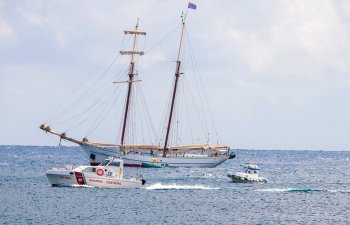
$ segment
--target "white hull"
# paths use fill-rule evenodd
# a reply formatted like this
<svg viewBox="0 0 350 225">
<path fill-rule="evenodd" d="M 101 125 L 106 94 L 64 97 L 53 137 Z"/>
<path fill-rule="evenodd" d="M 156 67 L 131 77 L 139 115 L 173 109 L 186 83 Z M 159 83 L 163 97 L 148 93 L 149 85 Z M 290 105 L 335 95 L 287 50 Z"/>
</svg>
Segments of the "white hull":
<svg viewBox="0 0 350 225">
<path fill-rule="evenodd" d="M 225 156 L 217 157 L 196 156 L 180 157 L 153 157 L 149 155 L 130 154 L 122 157 L 126 165 L 127 164 L 133 166 L 133 165 L 141 167 L 143 162 L 147 163 L 158 162 L 164 163 L 168 164 L 169 167 L 191 167 L 210 168 L 215 167 L 222 163 L 228 159 L 229 158 Z"/>
<path fill-rule="evenodd" d="M 50 170 L 46 172 L 46 175 L 49 181 L 52 186 L 70 186 L 79 185 L 76 178 L 73 172 L 65 170 Z M 73 174 L 70 174 L 70 172 L 73 173 Z"/>
<path fill-rule="evenodd" d="M 143 182 L 136 180 L 117 179 L 111 178 L 106 178 L 98 176 L 85 176 L 81 179 L 85 179 L 79 185 L 78 181 L 79 177 L 78 179 L 75 175 L 70 175 L 66 172 L 61 170 L 62 174 L 52 173 L 48 171 L 46 175 L 49 181 L 52 186 L 87 186 L 103 188 L 141 188 Z"/>
<path fill-rule="evenodd" d="M 70 168 L 51 169 L 46 172 L 47 177 L 52 186 L 88 186 L 104 188 L 139 188 L 143 185 L 145 181 L 141 179 L 137 179 L 133 178 L 129 179 L 123 179 L 123 166 L 121 165 L 120 167 L 106 166 L 108 167 L 100 166 L 97 167 L 93 166 L 81 166 L 74 169 Z"/>
<path fill-rule="evenodd" d="M 87 176 L 89 177 L 85 177 L 86 184 L 89 186 L 99 187 L 106 188 L 141 188 L 142 184 L 142 182 L 141 181 L 133 180 L 120 179 L 106 178 L 102 178 L 98 176 Z"/>
<path fill-rule="evenodd" d="M 84 145 L 80 145 L 84 150 L 87 154 L 89 158 L 91 166 L 92 165 L 99 165 L 101 162 L 110 157 L 120 157 L 120 155 L 119 150 L 118 150 L 114 147 L 99 147 Z M 124 160 L 124 164 L 128 164 L 125 162 Z"/>
<path fill-rule="evenodd" d="M 235 174 L 228 174 L 228 177 L 230 177 L 234 183 L 267 183 L 268 181 L 267 179 L 263 177 L 259 177 L 257 173 L 253 174 L 249 173 L 239 172 Z"/>
<path fill-rule="evenodd" d="M 60 186 L 64 187 L 75 186 L 87 186 L 103 188 L 139 188 L 142 186 L 142 182 L 137 180 L 131 180 L 111 178 L 107 178 L 98 176 L 83 176 L 82 180 L 78 182 L 79 177 L 77 177 L 74 175 L 70 175 L 69 172 L 65 171 L 61 170 L 63 171 L 47 171 L 46 176 L 52 186 Z"/>
<path fill-rule="evenodd" d="M 83 148 L 88 155 L 90 159 L 90 165 L 97 165 L 105 159 L 111 156 L 117 156 L 122 158 L 124 162 L 124 166 L 135 167 L 142 167 L 142 163 L 150 163 L 159 162 L 168 164 L 169 167 L 190 167 L 211 168 L 215 167 L 227 160 L 230 155 L 209 156 L 206 154 L 187 154 L 179 156 L 175 156 L 161 157 L 153 156 L 145 151 L 138 151 L 138 153 L 131 151 L 126 155 L 121 155 L 115 148 L 101 147 L 82 146 Z"/>
</svg>

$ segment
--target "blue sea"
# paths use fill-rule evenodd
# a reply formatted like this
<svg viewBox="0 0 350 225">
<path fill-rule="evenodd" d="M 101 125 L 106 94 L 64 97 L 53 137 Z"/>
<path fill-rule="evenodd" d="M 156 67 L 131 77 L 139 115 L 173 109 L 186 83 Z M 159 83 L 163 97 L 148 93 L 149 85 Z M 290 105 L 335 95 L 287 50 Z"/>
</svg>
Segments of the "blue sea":
<svg viewBox="0 0 350 225">
<path fill-rule="evenodd" d="M 133 176 L 137 173 L 142 173 L 147 182 L 143 189 L 106 189 L 83 187 L 51 187 L 45 175 L 46 170 L 53 167 L 59 167 L 69 164 L 74 165 L 89 164 L 84 151 L 78 147 L 0 146 L 0 224 L 350 224 L 350 152 L 322 151 L 300 151 L 236 150 L 237 157 L 227 161 L 218 167 L 205 169 L 193 168 L 161 168 L 157 169 L 125 168 L 125 176 Z M 257 163 L 262 169 L 261 175 L 269 179 L 268 184 L 232 184 L 226 174 L 241 170 L 240 164 L 247 162 Z"/>
</svg>

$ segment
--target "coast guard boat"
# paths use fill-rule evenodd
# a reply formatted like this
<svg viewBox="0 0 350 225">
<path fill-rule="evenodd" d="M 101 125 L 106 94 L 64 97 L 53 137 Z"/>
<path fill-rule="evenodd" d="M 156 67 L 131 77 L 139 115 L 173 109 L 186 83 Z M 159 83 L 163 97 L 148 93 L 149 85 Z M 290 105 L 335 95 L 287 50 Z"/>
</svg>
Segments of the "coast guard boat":
<svg viewBox="0 0 350 225">
<path fill-rule="evenodd" d="M 244 170 L 244 172 L 240 172 L 233 174 L 228 174 L 228 178 L 229 176 L 232 180 L 232 182 L 239 183 L 267 183 L 268 181 L 268 179 L 263 177 L 259 177 L 258 172 L 260 169 L 257 165 L 248 163 L 243 166 Z"/>
<path fill-rule="evenodd" d="M 69 165 L 64 168 L 54 168 L 47 171 L 46 174 L 47 177 L 52 186 L 88 186 L 108 188 L 139 188 L 146 183 L 140 174 L 137 178 L 125 179 L 123 177 L 123 160 L 112 157 L 109 158 L 104 160 L 100 165 L 96 166 L 79 166 L 73 169 L 73 166 Z"/>
</svg>

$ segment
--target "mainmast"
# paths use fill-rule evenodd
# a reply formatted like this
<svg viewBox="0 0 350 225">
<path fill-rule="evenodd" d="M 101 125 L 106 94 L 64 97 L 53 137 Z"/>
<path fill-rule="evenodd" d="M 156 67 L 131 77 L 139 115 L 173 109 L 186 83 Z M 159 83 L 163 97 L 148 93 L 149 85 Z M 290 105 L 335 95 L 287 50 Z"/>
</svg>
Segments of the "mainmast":
<svg viewBox="0 0 350 225">
<path fill-rule="evenodd" d="M 139 19 L 138 19 L 134 30 L 132 31 L 124 31 L 125 36 L 126 35 L 131 34 L 129 35 L 134 35 L 133 46 L 132 50 L 130 51 L 120 51 L 121 56 L 122 55 L 131 55 L 130 61 L 129 72 L 128 89 L 127 93 L 125 109 L 123 122 L 122 133 L 120 143 L 121 147 L 125 146 L 124 145 L 125 138 L 125 134 L 127 123 L 128 114 L 130 105 L 130 101 L 132 89 L 132 84 L 134 81 L 134 72 L 135 60 L 136 56 L 134 55 L 144 55 L 144 51 L 138 51 L 136 50 L 137 42 L 137 35 L 146 35 L 146 32 L 144 32 L 138 31 L 138 27 Z"/>
<path fill-rule="evenodd" d="M 181 17 L 182 19 L 182 28 L 181 32 L 180 43 L 177 57 L 175 75 L 175 80 L 173 92 L 172 97 L 170 112 L 169 116 L 167 129 L 166 132 L 166 136 L 163 151 L 163 157 L 166 157 L 166 153 L 168 145 L 169 136 L 171 127 L 172 119 L 174 108 L 177 90 L 178 82 L 178 80 L 180 76 L 180 69 L 181 65 L 180 56 L 183 38 L 184 31 L 185 27 L 185 22 L 186 14 L 184 18 L 183 14 Z"/>
</svg>

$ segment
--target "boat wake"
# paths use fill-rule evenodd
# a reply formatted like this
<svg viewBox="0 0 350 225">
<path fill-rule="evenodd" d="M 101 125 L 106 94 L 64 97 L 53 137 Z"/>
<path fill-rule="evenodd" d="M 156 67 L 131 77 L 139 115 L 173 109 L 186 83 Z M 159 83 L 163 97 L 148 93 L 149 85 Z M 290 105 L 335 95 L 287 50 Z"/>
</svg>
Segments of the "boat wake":
<svg viewBox="0 0 350 225">
<path fill-rule="evenodd" d="M 308 192 L 325 192 L 338 193 L 336 192 L 343 193 L 350 193 L 350 190 L 337 190 L 319 189 L 301 188 L 271 188 L 267 189 L 258 189 L 255 191 L 266 192 L 303 192 L 307 193 Z"/>
<path fill-rule="evenodd" d="M 350 190 L 326 190 L 332 193 L 340 192 L 341 193 L 350 193 Z"/>
<path fill-rule="evenodd" d="M 72 187 L 85 188 L 96 188 L 94 186 L 84 185 L 73 184 L 67 187 Z"/>
<path fill-rule="evenodd" d="M 221 189 L 216 187 L 211 187 L 200 185 L 187 185 L 169 184 L 165 184 L 157 183 L 155 184 L 154 184 L 145 188 L 145 189 L 150 190 L 187 190 L 191 189 L 204 190 L 216 190 Z"/>
</svg>

